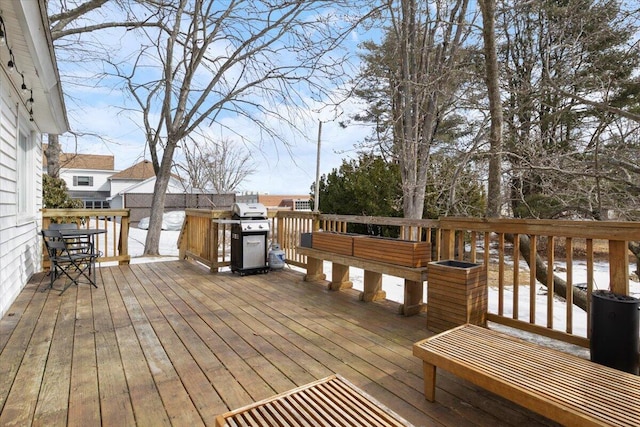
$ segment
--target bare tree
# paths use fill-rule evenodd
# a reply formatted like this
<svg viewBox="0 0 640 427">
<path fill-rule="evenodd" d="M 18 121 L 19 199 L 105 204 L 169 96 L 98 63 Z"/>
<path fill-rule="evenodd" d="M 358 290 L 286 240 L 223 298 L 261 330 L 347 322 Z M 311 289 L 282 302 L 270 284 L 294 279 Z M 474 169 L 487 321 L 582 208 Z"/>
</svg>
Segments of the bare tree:
<svg viewBox="0 0 640 427">
<path fill-rule="evenodd" d="M 500 94 L 500 74 L 497 54 L 495 24 L 496 0 L 479 0 L 479 5 L 482 12 L 483 21 L 482 30 L 484 42 L 484 48 L 486 76 L 485 77 L 489 102 L 490 117 L 491 119 L 489 139 L 490 143 L 490 155 L 488 175 L 488 194 L 487 217 L 500 217 L 502 204 L 501 197 L 502 131 L 503 123 L 502 102 Z"/>
<path fill-rule="evenodd" d="M 52 39 L 57 50 L 57 58 L 59 63 L 66 61 L 86 61 L 90 58 L 100 59 L 105 47 L 99 43 L 89 42 L 84 36 L 88 34 L 114 28 L 130 29 L 156 24 L 148 19 L 138 20 L 132 19 L 131 3 L 127 1 L 101 0 L 48 0 L 47 5 L 49 13 L 49 20 Z M 46 152 L 48 174 L 55 178 L 59 177 L 61 148 L 59 135 L 49 134 Z M 68 76 L 61 75 L 65 81 L 64 88 L 72 83 Z M 71 129 L 71 133 L 77 134 L 77 129 Z"/>
<path fill-rule="evenodd" d="M 397 67 L 394 75 L 390 75 L 394 147 L 400 166 L 403 189 L 403 207 L 405 218 L 422 218 L 430 157 L 434 136 L 442 117 L 443 107 L 449 103 L 460 86 L 459 69 L 463 46 L 471 29 L 467 14 L 469 0 L 459 0 L 448 2 L 434 2 L 428 4 L 414 0 L 401 0 L 397 2 L 389 2 L 389 15 L 391 22 L 391 35 L 397 42 Z"/>
<path fill-rule="evenodd" d="M 268 122 L 273 120 L 291 124 L 291 107 L 303 105 L 308 97 L 325 100 L 335 80 L 344 77 L 345 60 L 335 50 L 353 25 L 337 13 L 341 8 L 349 6 L 349 11 L 358 12 L 359 5 L 352 1 L 315 1 L 293 2 L 284 0 L 268 1 L 257 0 L 220 2 L 209 0 L 182 0 L 167 2 L 145 2 L 145 16 L 152 16 L 160 26 L 157 30 L 147 27 L 135 32 L 141 41 L 142 49 L 126 61 L 112 60 L 113 74 L 121 78 L 136 104 L 136 110 L 142 113 L 143 127 L 156 175 L 149 230 L 145 244 L 145 254 L 152 255 L 158 254 L 161 221 L 167 187 L 175 151 L 179 143 L 196 130 L 212 123 L 219 123 L 223 117 L 236 116 L 248 118 L 258 125 L 266 137 L 278 141 L 278 134 Z"/>
<path fill-rule="evenodd" d="M 638 55 L 636 11 L 624 10 L 624 3 L 594 0 L 572 0 L 560 3 L 546 2 L 517 2 L 504 0 L 498 14 L 503 43 L 501 49 L 505 88 L 505 146 L 507 154 L 511 204 L 514 216 L 553 218 L 581 218 L 604 219 L 610 209 L 620 216 L 638 211 L 638 171 L 630 165 L 638 161 L 637 141 L 640 136 L 637 124 L 630 124 L 630 120 L 637 119 L 637 94 L 640 87 L 637 83 Z M 586 308 L 586 294 L 578 289 L 568 290 L 563 280 L 554 276 L 555 292 L 563 296 L 572 291 L 575 305 Z M 528 260 L 528 237 L 520 236 L 520 250 Z M 539 282 L 546 285 L 545 269 L 540 267 L 536 269 Z"/>
<path fill-rule="evenodd" d="M 212 189 L 218 193 L 231 193 L 237 191 L 242 182 L 249 176 L 255 172 L 255 165 L 251 153 L 227 138 L 216 141 L 206 136 L 202 141 L 189 136 L 189 143 L 183 144 L 184 162 L 177 165 L 180 170 L 189 177 L 190 186 L 205 189 Z"/>
</svg>

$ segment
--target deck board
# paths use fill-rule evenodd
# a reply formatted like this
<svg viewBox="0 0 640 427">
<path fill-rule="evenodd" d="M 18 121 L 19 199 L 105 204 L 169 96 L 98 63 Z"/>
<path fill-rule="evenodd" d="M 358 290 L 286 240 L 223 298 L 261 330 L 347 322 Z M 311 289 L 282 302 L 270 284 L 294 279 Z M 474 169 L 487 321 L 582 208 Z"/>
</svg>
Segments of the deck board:
<svg viewBox="0 0 640 427">
<path fill-rule="evenodd" d="M 429 336 L 424 315 L 405 317 L 397 314 L 397 304 L 389 302 L 362 303 L 354 290 L 331 292 L 325 286 L 303 282 L 303 273 L 287 269 L 262 275 L 240 277 L 227 272 L 211 274 L 204 268 L 184 260 L 98 268 L 98 290 L 84 284 L 70 287 L 61 297 L 55 290 L 42 292 L 49 280 L 43 273 L 31 279 L 0 323 L 0 425 L 105 425 L 174 426 L 212 425 L 216 415 L 337 373 L 415 425 L 476 426 L 555 425 L 547 420 L 456 377 L 444 374 L 438 377 L 438 400 L 432 404 L 423 399 L 422 363 L 412 355 L 412 343 Z"/>
</svg>

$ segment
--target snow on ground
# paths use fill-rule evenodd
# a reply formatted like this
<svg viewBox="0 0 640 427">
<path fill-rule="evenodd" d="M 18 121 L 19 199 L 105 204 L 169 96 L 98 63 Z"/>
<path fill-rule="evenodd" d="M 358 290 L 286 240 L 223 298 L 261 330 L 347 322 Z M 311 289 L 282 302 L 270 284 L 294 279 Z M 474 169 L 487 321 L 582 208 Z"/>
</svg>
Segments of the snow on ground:
<svg viewBox="0 0 640 427">
<path fill-rule="evenodd" d="M 147 230 L 139 229 L 135 227 L 130 227 L 129 231 L 128 248 L 129 255 L 131 256 L 131 263 L 140 263 L 177 260 L 179 254 L 177 243 L 180 231 L 171 231 L 163 230 L 161 233 L 159 251 L 161 256 L 155 257 L 143 256 L 145 242 L 147 234 Z M 119 224 L 116 224 L 116 233 L 112 232 L 110 228 L 106 236 L 107 242 L 100 241 L 100 244 L 109 247 L 113 247 L 112 237 L 119 232 Z M 94 222 L 89 227 L 98 228 L 105 228 L 101 222 L 97 227 Z M 116 262 L 105 262 L 100 264 L 105 266 L 118 264 Z M 112 223 L 108 223 L 110 227 Z M 101 235 L 100 239 L 104 238 Z"/>
<path fill-rule="evenodd" d="M 169 257 L 164 259 L 177 259 L 179 253 L 177 243 L 180 231 L 174 231 L 162 230 L 160 238 L 160 243 L 159 252 L 162 257 Z M 144 230 L 133 227 L 129 228 L 129 253 L 133 259 L 134 258 L 142 257 L 147 234 L 147 230 Z M 144 258 L 137 261 L 144 262 Z"/>
</svg>

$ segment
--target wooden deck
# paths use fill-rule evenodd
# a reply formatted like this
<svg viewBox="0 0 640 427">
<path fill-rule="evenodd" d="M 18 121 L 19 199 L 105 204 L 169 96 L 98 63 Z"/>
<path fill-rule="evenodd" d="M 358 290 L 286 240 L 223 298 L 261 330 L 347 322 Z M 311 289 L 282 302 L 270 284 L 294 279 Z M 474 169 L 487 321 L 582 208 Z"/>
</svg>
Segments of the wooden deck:
<svg viewBox="0 0 640 427">
<path fill-rule="evenodd" d="M 554 425 L 549 421 L 445 372 L 438 376 L 437 402 L 429 404 L 423 396 L 422 362 L 411 354 L 413 343 L 430 335 L 423 315 L 404 317 L 396 314 L 397 306 L 390 302 L 362 303 L 357 300 L 355 291 L 330 292 L 323 286 L 302 282 L 303 274 L 286 269 L 263 275 L 241 277 L 230 273 L 211 274 L 206 270 L 185 260 L 99 268 L 98 290 L 83 284 L 69 288 L 61 297 L 57 292 L 40 292 L 49 281 L 43 274 L 32 279 L 0 323 L 0 426 L 110 425 L 177 426 L 213 425 L 216 415 L 338 372 L 342 376 L 415 425 L 486 426 Z"/>
</svg>

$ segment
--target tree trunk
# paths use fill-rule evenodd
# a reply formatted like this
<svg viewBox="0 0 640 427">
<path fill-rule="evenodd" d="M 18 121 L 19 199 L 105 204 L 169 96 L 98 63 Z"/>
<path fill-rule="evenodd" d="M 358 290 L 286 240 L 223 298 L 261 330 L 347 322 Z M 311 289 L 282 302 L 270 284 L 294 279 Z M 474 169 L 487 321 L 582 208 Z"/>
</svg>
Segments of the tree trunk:
<svg viewBox="0 0 640 427">
<path fill-rule="evenodd" d="M 488 183 L 487 217 L 501 217 L 501 163 L 503 115 L 499 84 L 499 68 L 497 56 L 495 37 L 495 14 L 496 4 L 495 0 L 479 0 L 483 18 L 483 32 L 486 69 L 486 81 L 488 93 L 491 120 L 490 131 L 490 154 Z"/>
<path fill-rule="evenodd" d="M 168 142 L 163 153 L 162 162 L 156 170 L 156 179 L 154 187 L 154 195 L 152 199 L 151 211 L 148 230 L 145 244 L 144 255 L 156 256 L 160 255 L 159 248 L 160 239 L 162 228 L 162 222 L 167 190 L 171 174 L 171 168 L 174 151 L 177 144 Z"/>
<path fill-rule="evenodd" d="M 59 178 L 60 164 L 60 157 L 61 149 L 58 135 L 48 134 L 48 145 L 46 150 L 47 164 L 47 171 L 48 175 L 54 178 Z"/>
</svg>

